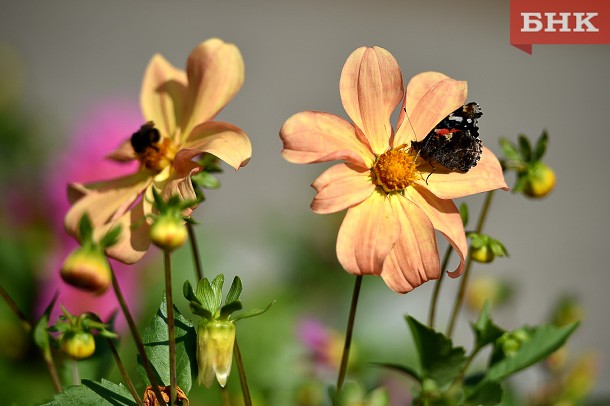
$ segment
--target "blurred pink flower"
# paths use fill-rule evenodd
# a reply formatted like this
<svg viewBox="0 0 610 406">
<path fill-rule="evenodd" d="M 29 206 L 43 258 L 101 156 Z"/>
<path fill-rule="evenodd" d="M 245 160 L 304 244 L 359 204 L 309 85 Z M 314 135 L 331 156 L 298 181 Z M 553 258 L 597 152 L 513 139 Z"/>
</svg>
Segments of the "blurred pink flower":
<svg viewBox="0 0 610 406">
<path fill-rule="evenodd" d="M 63 219 L 70 206 L 66 194 L 66 186 L 70 181 L 87 182 L 101 178 L 117 177 L 134 171 L 138 164 L 134 162 L 120 164 L 104 158 L 140 127 L 143 120 L 138 105 L 118 100 L 114 100 L 101 103 L 90 110 L 76 126 L 75 130 L 69 139 L 65 141 L 66 148 L 62 149 L 58 158 L 48 170 L 45 185 L 45 192 L 48 203 L 48 215 L 55 237 L 55 244 L 47 260 L 47 267 L 40 279 L 40 295 L 37 306 L 38 313 L 42 312 L 56 292 L 60 292 L 58 301 L 51 316 L 51 322 L 55 321 L 60 313 L 62 304 L 72 315 L 88 311 L 96 312 L 104 321 L 116 310 L 121 309 L 112 288 L 99 297 L 71 286 L 62 281 L 59 270 L 64 260 L 79 244 L 64 231 Z M 125 298 L 130 309 L 135 312 L 139 304 L 136 295 L 140 266 L 130 266 L 111 260 Z M 122 329 L 125 325 L 124 317 L 120 313 L 117 319 L 117 329 Z"/>
</svg>

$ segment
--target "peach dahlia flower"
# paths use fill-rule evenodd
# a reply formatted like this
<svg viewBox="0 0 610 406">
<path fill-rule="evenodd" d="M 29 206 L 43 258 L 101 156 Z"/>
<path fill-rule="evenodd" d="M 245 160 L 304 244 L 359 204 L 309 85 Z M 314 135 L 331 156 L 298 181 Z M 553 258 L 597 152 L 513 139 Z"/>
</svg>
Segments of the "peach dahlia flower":
<svg viewBox="0 0 610 406">
<path fill-rule="evenodd" d="M 310 111 L 295 114 L 285 122 L 280 132 L 284 147 L 282 154 L 290 162 L 303 164 L 339 160 L 345 161 L 326 170 L 312 185 L 317 193 L 311 205 L 313 212 L 323 214 L 348 209 L 339 231 L 336 250 L 339 261 L 346 271 L 359 275 L 369 274 L 380 275 L 392 290 L 402 293 L 407 292 L 427 281 L 441 277 L 435 230 L 441 232 L 459 255 L 460 265 L 448 275 L 456 277 L 462 274 L 467 247 L 463 225 L 458 211 L 451 199 L 500 188 L 506 188 L 500 164 L 492 152 L 485 147 L 477 165 L 466 173 L 450 172 L 437 165 L 431 176 L 432 168 L 410 148 L 411 141 L 425 137 L 444 117 L 465 103 L 467 90 L 466 82 L 454 80 L 438 72 L 424 72 L 412 78 L 405 93 L 400 69 L 394 57 L 386 49 L 361 47 L 348 57 L 341 74 L 340 89 L 342 103 L 353 124 L 333 114 Z M 390 123 L 390 116 L 402 100 L 402 106 L 395 132 Z"/>
<path fill-rule="evenodd" d="M 69 185 L 68 194 L 72 206 L 65 217 L 65 227 L 70 234 L 77 237 L 78 223 L 83 214 L 88 213 L 94 225 L 96 234 L 102 234 L 115 225 L 122 225 L 122 231 L 119 242 L 108 249 L 107 255 L 126 263 L 134 263 L 142 257 L 150 245 L 149 226 L 145 216 L 152 211 L 152 187 L 157 188 L 166 199 L 175 194 L 184 199 L 194 199 L 196 195 L 190 177 L 201 169 L 192 159 L 203 153 L 211 153 L 226 162 L 237 170 L 248 162 L 251 156 L 251 145 L 248 136 L 239 128 L 231 124 L 212 120 L 240 89 L 244 79 L 244 64 L 239 48 L 215 38 L 203 42 L 192 51 L 188 58 L 186 72 L 174 67 L 162 56 L 158 54 L 151 59 L 145 73 L 141 91 L 141 107 L 145 120 L 153 122 L 159 133 L 159 138 L 138 146 L 135 152 L 129 139 L 108 157 L 117 161 L 139 160 L 140 164 L 137 173 L 110 180 L 85 184 L 74 183 Z"/>
</svg>

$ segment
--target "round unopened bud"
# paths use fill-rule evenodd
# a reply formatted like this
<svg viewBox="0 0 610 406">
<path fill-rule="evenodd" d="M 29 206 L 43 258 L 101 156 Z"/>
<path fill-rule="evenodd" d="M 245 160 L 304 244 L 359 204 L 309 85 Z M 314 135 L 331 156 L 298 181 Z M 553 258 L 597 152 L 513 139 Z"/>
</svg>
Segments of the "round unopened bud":
<svg viewBox="0 0 610 406">
<path fill-rule="evenodd" d="M 199 373 L 198 378 L 199 384 L 203 384 L 207 387 L 211 387 L 215 376 L 221 386 L 225 386 L 231 369 L 234 341 L 235 343 L 235 325 L 233 321 L 225 320 L 212 320 L 214 321 L 200 323 L 198 329 L 198 346 L 197 357 Z"/>
<path fill-rule="evenodd" d="M 523 192 L 527 196 L 533 198 L 541 198 L 545 196 L 553 190 L 556 182 L 556 177 L 554 171 L 547 165 L 541 162 L 537 162 L 528 170 L 527 178 Z"/>
<path fill-rule="evenodd" d="M 183 245 L 187 237 L 187 230 L 183 220 L 177 217 L 169 216 L 161 216 L 156 218 L 151 227 L 150 232 L 151 241 L 160 248 L 166 251 L 171 251 Z"/>
<path fill-rule="evenodd" d="M 75 332 L 69 331 L 64 333 L 60 341 L 60 347 L 62 352 L 74 359 L 79 360 L 85 359 L 91 357 L 95 351 L 95 341 L 93 335 L 88 332 Z"/>
<path fill-rule="evenodd" d="M 473 247 L 471 251 L 471 256 L 472 260 L 482 263 L 488 263 L 494 261 L 495 255 L 491 248 L 487 245 L 483 245 L 479 247 Z"/>
<path fill-rule="evenodd" d="M 98 295 L 104 293 L 110 285 L 112 276 L 109 263 L 105 255 L 100 249 L 81 247 L 71 253 L 64 262 L 60 272 L 62 279 L 67 283 L 78 288 Z"/>
<path fill-rule="evenodd" d="M 528 332 L 522 329 L 520 329 L 513 331 L 504 333 L 498 340 L 502 347 L 503 352 L 507 357 L 511 357 L 515 356 L 525 342 L 529 341 L 530 336 L 529 336 Z"/>
</svg>

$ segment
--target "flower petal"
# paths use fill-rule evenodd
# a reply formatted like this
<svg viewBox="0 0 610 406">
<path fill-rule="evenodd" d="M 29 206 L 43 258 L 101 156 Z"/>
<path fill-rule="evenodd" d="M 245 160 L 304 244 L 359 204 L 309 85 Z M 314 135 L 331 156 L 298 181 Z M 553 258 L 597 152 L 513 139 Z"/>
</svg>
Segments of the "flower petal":
<svg viewBox="0 0 610 406">
<path fill-rule="evenodd" d="M 238 48 L 233 44 L 227 43 L 217 38 L 212 38 L 202 43 L 192 51 L 188 58 L 187 63 L 189 114 L 188 122 L 183 124 L 183 134 L 188 135 L 192 128 L 213 118 L 235 95 L 240 89 L 244 81 L 244 64 L 242 56 Z"/>
<path fill-rule="evenodd" d="M 185 111 L 186 89 L 187 80 L 184 71 L 176 68 L 163 57 L 159 54 L 155 54 L 149 63 L 145 73 L 142 85 L 140 100 L 143 114 L 146 120 L 154 122 L 156 128 L 161 132 L 162 136 L 172 139 L 176 136 L 177 125 L 180 123 L 184 116 Z"/>
<path fill-rule="evenodd" d="M 317 192 L 316 196 L 311 204 L 311 209 L 318 214 L 325 214 L 337 212 L 360 203 L 369 197 L 374 191 L 376 186 L 372 183 L 370 175 L 370 170 L 347 164 L 337 164 L 327 170 L 315 180 L 312 186 Z"/>
<path fill-rule="evenodd" d="M 145 220 L 145 212 L 143 206 L 144 199 L 140 199 L 140 201 L 131 209 L 125 213 L 117 220 L 96 229 L 94 237 L 99 240 L 106 232 L 117 225 L 121 227 L 121 231 L 117 243 L 106 249 L 106 254 L 110 257 L 127 264 L 132 264 L 140 260 L 149 248 L 150 244 L 150 226 Z"/>
<path fill-rule="evenodd" d="M 465 173 L 451 172 L 437 166 L 428 180 L 427 188 L 438 197 L 442 199 L 451 199 L 488 191 L 498 189 L 508 190 L 499 161 L 492 152 L 488 148 L 483 147 L 481 158 L 477 165 Z M 425 180 L 429 172 L 425 167 L 422 176 Z"/>
<path fill-rule="evenodd" d="M 467 93 L 467 83 L 464 81 L 458 81 L 448 78 L 438 82 L 428 89 L 411 111 L 406 111 L 409 115 L 409 120 L 403 121 L 397 131 L 395 137 L 394 145 L 399 145 L 406 144 L 410 146 L 410 141 L 417 139 L 421 140 L 443 119 L 456 109 L 465 104 Z"/>
<path fill-rule="evenodd" d="M 285 159 L 293 163 L 313 163 L 337 160 L 343 160 L 364 167 L 371 167 L 375 157 L 366 144 L 366 140 L 359 139 L 357 130 L 352 124 L 337 116 L 328 113 L 309 111 L 294 114 L 285 122 L 280 131 L 280 135 L 284 147 L 282 154 Z"/>
<path fill-rule="evenodd" d="M 393 111 L 403 98 L 404 91 L 402 77 L 397 61 L 388 51 L 380 47 L 366 48 L 362 47 L 354 51 L 348 58 L 342 71 L 340 82 L 340 90 L 343 106 L 350 117 L 366 136 L 374 153 L 381 154 L 389 148 L 389 140 L 392 135 L 392 128 L 390 122 L 390 117 Z"/>
<path fill-rule="evenodd" d="M 220 122 L 206 122 L 194 128 L 185 143 L 183 149 L 177 153 L 174 161 L 174 165 L 177 169 L 185 162 L 190 160 L 197 155 L 206 152 L 216 156 L 230 165 L 237 170 L 241 167 L 246 165 L 250 159 L 252 154 L 252 149 L 250 141 L 245 132 L 238 127 L 228 123 Z"/>
<path fill-rule="evenodd" d="M 382 270 L 384 261 L 398 238 L 400 230 L 400 226 L 385 195 L 375 191 L 370 197 L 357 206 L 349 208 L 338 233 L 337 244 L 337 258 L 345 270 L 353 274 L 361 275 L 366 274 L 380 274 Z"/>
<path fill-rule="evenodd" d="M 440 268 L 435 233 L 431 222 L 423 211 L 410 201 L 401 196 L 397 195 L 391 197 L 394 214 L 401 225 L 400 236 L 384 263 L 381 275 L 388 287 L 399 293 L 406 293 L 419 286 L 430 279 L 438 279 L 440 275 Z"/>
<path fill-rule="evenodd" d="M 113 160 L 117 162 L 129 162 L 137 158 L 131 144 L 131 140 L 129 138 L 123 142 L 112 152 L 106 156 L 106 160 L 107 159 Z"/>
<path fill-rule="evenodd" d="M 130 206 L 152 181 L 143 171 L 136 174 L 104 182 L 100 182 L 87 185 L 73 184 L 69 186 L 69 196 L 73 203 L 64 220 L 64 225 L 69 234 L 78 237 L 78 226 L 81 218 L 84 214 L 88 214 L 94 227 L 98 228 L 121 215 Z"/>
<path fill-rule="evenodd" d="M 467 253 L 468 247 L 462 220 L 458 210 L 452 200 L 440 199 L 425 188 L 415 184 L 414 188 L 407 188 L 405 192 L 407 199 L 416 204 L 425 214 L 430 220 L 434 228 L 443 234 L 458 255 L 460 262 L 456 270 L 448 273 L 453 278 L 460 276 L 464 268 L 464 260 Z"/>
</svg>

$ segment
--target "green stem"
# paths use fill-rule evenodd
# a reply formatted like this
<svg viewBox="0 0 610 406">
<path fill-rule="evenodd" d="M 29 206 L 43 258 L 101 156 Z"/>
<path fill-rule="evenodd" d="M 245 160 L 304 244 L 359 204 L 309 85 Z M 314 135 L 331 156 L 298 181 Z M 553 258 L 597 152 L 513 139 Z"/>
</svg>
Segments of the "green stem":
<svg viewBox="0 0 610 406">
<path fill-rule="evenodd" d="M 128 308 L 120 288 L 114 271 L 111 265 L 111 271 L 113 288 L 114 290 L 133 337 L 144 368 L 157 400 L 160 405 L 165 406 L 166 404 L 159 389 L 159 385 L 149 359 L 145 351 L 142 339 L 134 320 Z"/>
<path fill-rule="evenodd" d="M 458 315 L 461 309 L 470 275 L 471 263 L 472 265 L 471 255 L 468 255 L 463 275 L 462 274 L 459 290 L 454 304 L 453 311 L 447 330 L 447 336 L 451 338 Z M 486 194 L 486 197 L 481 210 L 475 231 L 477 233 L 481 233 L 487 217 L 494 193 L 493 190 Z"/>
<path fill-rule="evenodd" d="M 187 227 L 189 239 L 192 251 L 192 253 L 195 265 L 196 276 L 198 277 L 197 281 L 203 279 L 204 275 L 201 263 L 199 252 L 197 247 L 196 236 L 194 229 L 192 224 L 187 222 Z"/>
<path fill-rule="evenodd" d="M 234 346 L 234 354 L 237 366 L 243 397 L 244 402 L 244 406 L 252 406 L 251 397 L 247 381 L 246 376 L 245 370 L 241 353 L 236 336 Z"/>
<path fill-rule="evenodd" d="M 362 283 L 363 275 L 357 275 L 355 281 L 352 297 L 349 314 L 343 351 L 336 387 L 336 395 L 338 396 L 342 388 L 345 379 L 350 350 L 356 311 L 360 291 Z"/>
<path fill-rule="evenodd" d="M 8 293 L 4 289 L 0 284 L 0 295 L 5 301 L 14 314 L 19 318 L 25 331 L 28 333 L 32 330 L 32 326 L 26 315 L 21 311 L 16 303 Z"/>
<path fill-rule="evenodd" d="M 81 382 L 80 377 L 77 361 L 73 359 L 74 360 L 71 360 L 72 377 L 73 385 L 80 385 Z"/>
<path fill-rule="evenodd" d="M 167 308 L 168 330 L 169 352 L 170 384 L 170 405 L 174 405 L 176 402 L 177 393 L 176 388 L 177 375 L 176 370 L 176 346 L 174 326 L 174 318 L 173 299 L 171 277 L 171 256 L 170 252 L 166 251 L 164 252 L 165 272 L 165 279 L 166 301 Z"/>
<path fill-rule="evenodd" d="M 444 255 L 442 263 L 440 270 L 441 270 L 440 278 L 436 281 L 431 301 L 431 308 L 429 316 L 428 326 L 433 329 L 435 320 L 437 304 L 441 286 L 451 254 L 453 250 L 452 246 L 449 244 Z"/>
<path fill-rule="evenodd" d="M 143 406 L 143 403 L 136 390 L 131 379 L 130 379 L 120 358 L 120 356 L 114 343 L 113 339 L 109 338 L 105 338 L 108 344 L 123 380 L 135 401 L 138 406 Z"/>
<path fill-rule="evenodd" d="M 230 404 L 231 404 L 229 395 L 228 390 L 225 385 L 225 387 L 221 387 L 220 391 L 222 400 L 222 406 L 230 406 Z"/>
<path fill-rule="evenodd" d="M 43 350 L 43 358 L 44 360 L 50 375 L 56 392 L 61 393 L 63 389 L 61 383 L 57 370 L 55 363 L 50 351 L 49 350 L 47 355 Z"/>
</svg>

